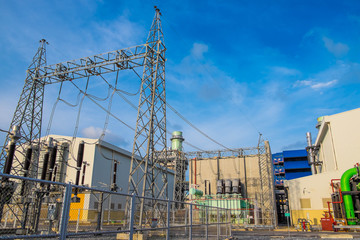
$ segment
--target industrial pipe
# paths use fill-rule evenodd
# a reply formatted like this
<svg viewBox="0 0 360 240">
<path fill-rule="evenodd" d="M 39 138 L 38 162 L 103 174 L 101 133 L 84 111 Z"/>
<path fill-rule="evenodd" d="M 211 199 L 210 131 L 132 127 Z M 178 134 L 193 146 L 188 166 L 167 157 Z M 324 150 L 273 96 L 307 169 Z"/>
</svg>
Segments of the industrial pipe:
<svg viewBox="0 0 360 240">
<path fill-rule="evenodd" d="M 27 177 L 28 175 L 28 171 L 30 167 L 32 154 L 32 149 L 31 147 L 27 149 L 25 160 L 24 169 L 24 177 Z"/>
<path fill-rule="evenodd" d="M 16 141 L 21 138 L 20 137 L 19 126 L 15 125 L 15 127 L 14 125 L 12 131 L 10 134 L 10 141 L 8 145 L 8 152 L 3 171 L 4 174 L 10 174 L 14 157 L 15 153 L 16 145 Z M 4 178 L 3 179 L 4 181 Z"/>
<path fill-rule="evenodd" d="M 84 185 L 85 184 L 85 180 L 86 166 L 86 162 L 84 162 L 82 175 L 82 179 L 81 184 Z"/>
<path fill-rule="evenodd" d="M 174 131 L 172 134 L 171 142 L 172 144 L 172 150 L 182 151 L 183 150 L 182 143 L 184 140 L 184 138 L 182 136 L 182 132 L 180 131 Z"/>
<path fill-rule="evenodd" d="M 317 173 L 316 169 L 314 156 L 312 142 L 311 134 L 312 133 L 308 132 L 306 134 L 307 142 L 307 146 L 308 144 L 307 150 L 308 164 L 310 165 L 312 174 L 313 175 Z"/>
<path fill-rule="evenodd" d="M 5 164 L 4 170 L 4 174 L 10 174 L 12 166 L 15 150 L 16 146 L 15 142 L 10 142 L 9 147 L 8 153 Z"/>
<path fill-rule="evenodd" d="M 50 161 L 49 166 L 49 170 L 48 181 L 51 181 L 52 179 L 52 177 L 54 170 L 56 160 L 57 150 L 57 146 L 54 146 L 52 150 L 51 151 Z"/>
<path fill-rule="evenodd" d="M 84 141 L 81 141 L 79 145 L 77 159 L 77 169 L 76 174 L 75 185 L 79 185 L 80 175 L 81 167 L 83 162 L 84 150 L 84 145 L 85 145 Z M 80 202 L 80 198 L 77 197 L 78 192 L 78 188 L 75 188 L 74 193 L 74 197 L 72 199 L 73 202 Z"/>
<path fill-rule="evenodd" d="M 76 176 L 75 185 L 79 185 L 80 173 L 81 168 L 83 160 L 84 150 L 84 143 L 82 140 L 79 145 L 78 153 L 77 158 L 77 169 Z"/>
<path fill-rule="evenodd" d="M 29 170 L 31 161 L 32 153 L 32 149 L 33 148 L 29 147 L 26 152 L 24 167 L 23 166 L 24 173 L 24 177 L 28 177 Z M 21 185 L 21 189 L 20 192 L 21 196 L 24 196 L 25 192 L 25 180 L 23 180 Z"/>
<path fill-rule="evenodd" d="M 43 167 L 41 175 L 41 180 L 45 180 L 47 170 L 48 166 L 49 158 L 49 154 L 47 151 L 44 156 L 43 165 Z"/>
<path fill-rule="evenodd" d="M 58 169 L 57 164 L 54 169 L 53 180 L 51 180 L 55 182 L 56 180 L 56 178 L 57 174 L 56 176 L 57 172 L 57 167 Z"/>
<path fill-rule="evenodd" d="M 43 165 L 42 171 L 41 174 L 41 180 L 45 180 L 48 166 L 49 158 L 49 152 L 46 152 L 44 156 Z M 40 187 L 41 185 L 43 188 L 44 184 L 45 183 L 40 183 Z"/>
<path fill-rule="evenodd" d="M 356 225 L 356 220 L 357 220 L 355 216 L 353 203 L 352 196 L 347 194 L 343 196 L 343 200 L 346 214 L 346 217 L 348 221 L 348 225 Z M 351 191 L 350 183 L 350 179 L 355 175 L 359 175 L 359 171 L 358 167 L 356 167 L 348 170 L 344 172 L 341 178 L 341 189 L 343 192 L 347 191 Z"/>
</svg>

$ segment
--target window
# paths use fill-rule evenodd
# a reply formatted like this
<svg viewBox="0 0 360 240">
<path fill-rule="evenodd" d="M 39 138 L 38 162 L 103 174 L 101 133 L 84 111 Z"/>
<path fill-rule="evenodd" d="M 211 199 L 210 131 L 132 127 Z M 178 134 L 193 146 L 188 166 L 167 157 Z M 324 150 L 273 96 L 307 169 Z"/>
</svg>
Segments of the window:
<svg viewBox="0 0 360 240">
<path fill-rule="evenodd" d="M 330 202 L 331 203 L 331 198 L 322 198 L 323 208 L 326 208 L 327 210 L 328 206 L 327 202 Z M 332 203 L 331 205 L 330 203 L 330 208 L 332 208 Z"/>
<path fill-rule="evenodd" d="M 118 209 L 122 209 L 122 204 L 118 204 Z"/>
<path fill-rule="evenodd" d="M 98 202 L 94 202 L 94 209 L 98 209 L 99 203 Z"/>
<path fill-rule="evenodd" d="M 301 208 L 311 208 L 311 203 L 310 198 L 301 198 L 300 201 Z"/>
<path fill-rule="evenodd" d="M 113 204 L 112 202 L 110 206 L 111 210 L 114 210 L 115 206 L 114 202 Z"/>
</svg>

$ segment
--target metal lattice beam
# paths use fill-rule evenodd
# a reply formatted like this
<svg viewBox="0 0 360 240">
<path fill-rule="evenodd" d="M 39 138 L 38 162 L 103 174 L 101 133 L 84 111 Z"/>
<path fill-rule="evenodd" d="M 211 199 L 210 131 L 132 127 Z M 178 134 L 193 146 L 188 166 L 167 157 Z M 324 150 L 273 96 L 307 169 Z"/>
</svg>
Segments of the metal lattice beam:
<svg viewBox="0 0 360 240">
<path fill-rule="evenodd" d="M 246 156 L 257 156 L 258 154 L 258 147 L 251 147 L 247 148 L 243 148 L 229 149 L 216 150 L 204 151 L 200 151 L 186 152 L 185 154 L 188 159 L 197 158 L 197 160 L 207 159 L 212 158 L 234 158 Z"/>
<path fill-rule="evenodd" d="M 39 68 L 39 74 L 38 78 L 45 78 L 45 84 L 50 84 L 65 81 L 72 80 L 114 72 L 119 70 L 130 69 L 143 66 L 148 47 L 154 45 L 154 43 L 148 42 L 148 43 L 123 49 L 100 54 L 92 56 L 46 66 Z"/>
</svg>

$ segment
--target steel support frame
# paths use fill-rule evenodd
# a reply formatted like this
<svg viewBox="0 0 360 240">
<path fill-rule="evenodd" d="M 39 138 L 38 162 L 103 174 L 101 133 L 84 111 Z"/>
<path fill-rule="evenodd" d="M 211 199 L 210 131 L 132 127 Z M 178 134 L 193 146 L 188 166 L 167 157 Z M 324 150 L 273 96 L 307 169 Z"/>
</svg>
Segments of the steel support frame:
<svg viewBox="0 0 360 240">
<path fill-rule="evenodd" d="M 258 147 L 259 170 L 260 178 L 260 185 L 261 189 L 260 200 L 260 204 L 262 212 L 262 225 L 277 226 L 276 207 L 275 194 L 274 179 L 274 175 L 271 152 L 269 142 L 263 140 L 261 135 L 260 135 Z"/>
<path fill-rule="evenodd" d="M 136 126 L 129 177 L 129 183 L 128 194 L 134 193 L 138 196 L 160 199 L 167 199 L 168 194 L 167 167 L 168 162 L 166 158 L 167 154 L 166 129 L 166 105 L 165 82 L 165 53 L 166 49 L 164 44 L 160 18 L 160 12 L 157 8 L 155 15 L 150 31 L 147 43 L 140 94 Z M 141 198 L 140 203 L 140 212 L 138 222 L 141 229 L 143 224 L 151 224 L 151 219 L 158 218 L 159 222 L 165 226 L 165 216 L 158 201 L 148 200 Z M 164 154 L 165 158 L 158 158 L 156 152 L 155 148 L 160 146 Z M 127 200 L 126 209 L 129 209 L 129 202 Z"/>
<path fill-rule="evenodd" d="M 194 157 L 198 161 L 210 159 L 215 158 L 219 159 L 222 158 L 237 158 L 247 156 L 257 157 L 259 166 L 260 185 L 261 191 L 260 197 L 259 204 L 263 213 L 264 220 L 263 225 L 268 225 L 277 226 L 275 194 L 274 181 L 272 160 L 270 146 L 268 141 L 264 141 L 261 136 L 259 140 L 258 146 L 254 147 L 244 148 L 228 149 L 208 151 L 202 151 L 186 152 L 185 154 L 186 158 L 191 162 Z"/>
<path fill-rule="evenodd" d="M 141 196 L 150 196 L 154 198 L 167 198 L 167 161 L 158 159 L 154 156 L 155 146 L 162 145 L 166 151 L 166 105 L 165 82 L 165 53 L 166 49 L 164 44 L 160 18 L 160 12 L 158 8 L 146 43 L 141 45 L 60 63 L 46 66 L 46 41 L 42 38 L 40 46 L 31 64 L 28 69 L 24 87 L 9 130 L 16 124 L 20 127 L 21 138 L 17 143 L 20 158 L 26 147 L 32 146 L 38 149 L 32 155 L 38 158 L 41 148 L 40 143 L 43 108 L 43 99 L 45 85 L 105 74 L 125 69 L 132 69 L 143 66 L 144 68 L 142 79 L 140 99 L 138 109 L 138 117 L 132 157 L 131 180 L 131 186 L 129 192 L 133 192 Z M 11 172 L 15 175 L 22 176 L 23 159 L 15 159 Z M 0 168 L 3 168 L 7 153 L 6 148 L 10 139 L 8 133 L 0 157 Z M 37 171 L 38 167 L 38 159 L 34 160 L 30 169 Z M 143 174 L 139 181 L 134 181 L 133 176 L 137 175 L 140 170 Z M 155 214 L 157 201 L 146 201 L 150 207 L 155 206 Z M 146 209 L 143 200 L 141 206 L 142 211 L 141 217 Z M 36 171 L 29 176 L 37 177 Z M 145 140 L 139 139 L 145 135 Z"/>
</svg>

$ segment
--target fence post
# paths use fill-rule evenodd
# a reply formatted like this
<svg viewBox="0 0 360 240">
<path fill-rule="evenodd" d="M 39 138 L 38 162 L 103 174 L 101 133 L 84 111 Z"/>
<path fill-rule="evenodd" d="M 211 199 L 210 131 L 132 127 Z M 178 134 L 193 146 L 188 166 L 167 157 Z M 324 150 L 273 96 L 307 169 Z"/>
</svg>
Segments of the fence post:
<svg viewBox="0 0 360 240">
<path fill-rule="evenodd" d="M 231 238 L 232 235 L 232 222 L 231 213 L 231 209 L 227 210 L 229 211 L 228 215 L 229 219 L 229 232 Z"/>
<path fill-rule="evenodd" d="M 187 235 L 188 231 L 187 223 L 188 219 L 188 212 L 186 208 L 185 209 L 185 215 L 184 213 L 185 217 L 184 216 L 185 224 L 185 235 Z"/>
<path fill-rule="evenodd" d="M 66 185 L 64 197 L 63 202 L 62 215 L 61 219 L 60 228 L 59 233 L 60 231 L 60 235 L 59 239 L 61 240 L 65 240 L 66 238 L 68 219 L 69 218 L 70 204 L 71 199 L 72 187 L 70 183 Z"/>
<path fill-rule="evenodd" d="M 76 227 L 76 231 L 75 231 L 77 234 L 79 226 L 80 213 L 81 209 L 79 207 L 78 211 L 77 222 Z"/>
<path fill-rule="evenodd" d="M 104 194 L 102 191 L 100 194 L 100 198 L 98 207 L 98 211 L 97 226 L 96 230 L 99 231 L 102 229 L 102 221 L 103 205 Z"/>
<path fill-rule="evenodd" d="M 220 238 L 220 220 L 219 209 L 217 206 L 217 239 L 219 240 Z"/>
<path fill-rule="evenodd" d="M 129 235 L 129 240 L 133 240 L 134 226 L 134 217 L 136 205 L 136 200 L 134 192 L 132 195 L 130 210 L 130 217 L 129 232 L 130 230 Z"/>
<path fill-rule="evenodd" d="M 170 219 L 171 211 L 170 213 L 171 205 L 170 201 L 168 198 L 167 209 L 167 227 L 166 240 L 169 240 L 170 238 Z"/>
<path fill-rule="evenodd" d="M 206 240 L 208 240 L 208 221 L 209 223 L 208 219 L 209 221 L 208 216 L 208 206 L 205 206 L 205 217 L 206 231 Z"/>
<path fill-rule="evenodd" d="M 189 240 L 192 240 L 192 229 L 193 219 L 192 204 L 190 204 L 189 213 L 189 221 L 190 225 L 189 234 Z"/>
</svg>

